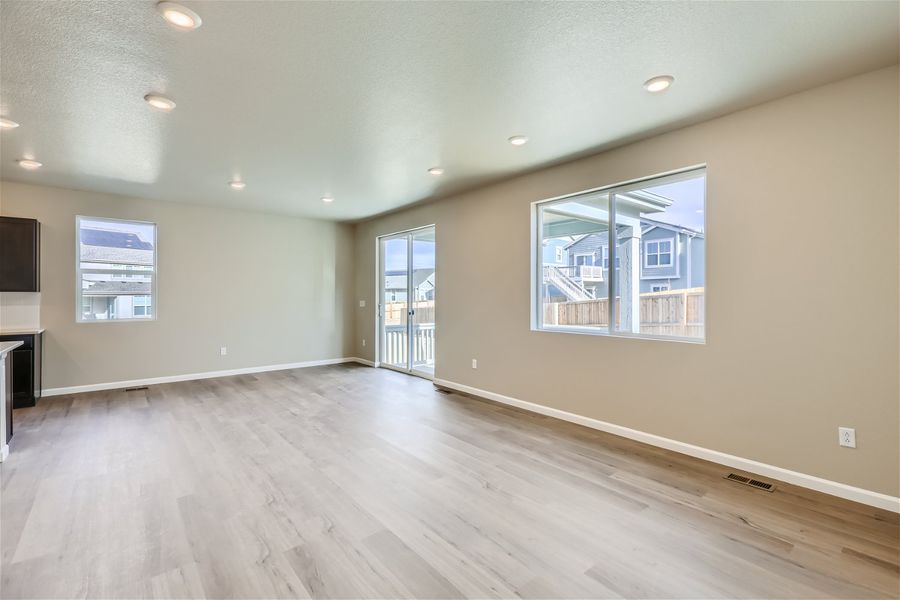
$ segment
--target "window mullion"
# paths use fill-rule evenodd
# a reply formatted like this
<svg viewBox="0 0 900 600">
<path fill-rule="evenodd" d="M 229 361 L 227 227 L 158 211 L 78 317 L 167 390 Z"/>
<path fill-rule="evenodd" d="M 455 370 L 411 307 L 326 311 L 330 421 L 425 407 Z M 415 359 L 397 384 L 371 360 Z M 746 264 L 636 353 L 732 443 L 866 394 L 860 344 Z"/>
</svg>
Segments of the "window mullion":
<svg viewBox="0 0 900 600">
<path fill-rule="evenodd" d="M 535 239 L 533 251 L 536 264 L 536 269 L 533 270 L 534 283 L 533 292 L 536 296 L 536 302 L 533 303 L 534 307 L 534 322 L 539 329 L 544 328 L 544 285 L 543 274 L 544 270 L 543 259 L 543 217 L 542 210 L 536 206 L 534 207 L 535 213 L 534 217 L 536 228 L 534 233 Z"/>
<path fill-rule="evenodd" d="M 616 193 L 610 190 L 609 197 L 609 209 L 608 236 L 609 258 L 609 266 L 608 273 L 609 277 L 608 288 L 608 329 L 609 333 L 613 333 L 615 329 L 616 301 L 615 294 L 617 283 L 616 261 L 617 257 L 616 220 Z"/>
</svg>

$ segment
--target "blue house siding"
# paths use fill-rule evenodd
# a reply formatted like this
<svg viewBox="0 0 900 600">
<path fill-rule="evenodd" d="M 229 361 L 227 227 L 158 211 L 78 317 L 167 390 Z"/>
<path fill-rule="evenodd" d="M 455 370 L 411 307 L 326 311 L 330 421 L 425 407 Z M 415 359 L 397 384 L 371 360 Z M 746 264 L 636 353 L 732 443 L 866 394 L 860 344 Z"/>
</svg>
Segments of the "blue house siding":
<svg viewBox="0 0 900 600">
<path fill-rule="evenodd" d="M 705 256 L 705 240 L 702 235 L 694 234 L 681 230 L 676 230 L 648 223 L 644 229 L 641 242 L 642 249 L 640 293 L 649 293 L 654 291 L 654 286 L 668 285 L 671 290 L 705 286 L 704 260 Z M 583 258 L 581 264 L 589 264 L 599 266 L 603 265 L 604 247 L 608 247 L 608 232 L 585 235 L 568 246 L 568 265 L 573 266 L 577 264 L 578 256 L 586 254 L 593 256 L 585 262 Z M 647 264 L 646 255 L 647 243 L 671 240 L 672 265 L 654 266 Z M 583 282 L 587 289 L 595 288 L 595 297 L 608 297 L 608 275 L 603 282 L 599 282 L 595 285 L 591 282 Z"/>
<path fill-rule="evenodd" d="M 562 266 L 568 264 L 568 252 L 565 247 L 569 244 L 568 240 L 561 238 L 546 240 L 543 246 L 543 265 L 549 265 Z M 561 257 L 557 261 L 557 248 L 561 249 Z"/>
<path fill-rule="evenodd" d="M 690 247 L 691 265 L 691 279 L 689 287 L 705 287 L 705 238 L 701 237 L 694 237 L 691 241 Z"/>
</svg>

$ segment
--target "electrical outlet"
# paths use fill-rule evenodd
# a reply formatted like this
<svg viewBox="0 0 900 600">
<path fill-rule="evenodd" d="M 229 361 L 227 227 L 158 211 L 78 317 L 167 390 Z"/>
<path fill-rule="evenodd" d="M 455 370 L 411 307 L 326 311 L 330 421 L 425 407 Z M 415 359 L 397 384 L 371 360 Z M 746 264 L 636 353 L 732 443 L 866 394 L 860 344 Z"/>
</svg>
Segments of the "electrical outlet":
<svg viewBox="0 0 900 600">
<path fill-rule="evenodd" d="M 364 300 L 360 300 L 359 303 L 359 307 L 361 307 L 361 308 L 366 306 L 366 301 Z"/>
<path fill-rule="evenodd" d="M 222 346 L 221 348 L 220 346 L 220 356 L 226 356 L 227 354 L 227 348 L 226 346 Z"/>
<path fill-rule="evenodd" d="M 840 446 L 852 448 L 856 448 L 856 436 L 855 429 L 843 427 L 839 427 L 839 442 Z"/>
<path fill-rule="evenodd" d="M 366 345 L 366 339 L 362 339 L 362 346 L 365 347 Z"/>
<path fill-rule="evenodd" d="M 477 359 L 472 358 L 472 369 L 477 369 Z"/>
</svg>

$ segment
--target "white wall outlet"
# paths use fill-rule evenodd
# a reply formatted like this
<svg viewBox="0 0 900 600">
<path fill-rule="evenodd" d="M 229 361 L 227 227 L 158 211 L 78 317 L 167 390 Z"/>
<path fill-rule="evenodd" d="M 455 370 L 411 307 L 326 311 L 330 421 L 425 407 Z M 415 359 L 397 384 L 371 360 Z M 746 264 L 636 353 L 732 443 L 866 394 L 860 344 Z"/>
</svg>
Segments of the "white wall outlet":
<svg viewBox="0 0 900 600">
<path fill-rule="evenodd" d="M 364 307 L 366 306 L 366 301 L 364 300 L 360 300 L 359 303 L 359 307 L 363 308 Z"/>
<path fill-rule="evenodd" d="M 365 347 L 366 345 L 366 339 L 362 339 L 362 346 Z"/>
<path fill-rule="evenodd" d="M 839 427 L 839 442 L 840 446 L 852 448 L 856 448 L 856 436 L 855 429 L 843 427 Z"/>
<path fill-rule="evenodd" d="M 477 369 L 477 359 L 472 358 L 472 369 Z"/>
<path fill-rule="evenodd" d="M 227 354 L 227 348 L 226 346 L 222 346 L 221 348 L 220 346 L 220 356 L 226 356 Z"/>
</svg>

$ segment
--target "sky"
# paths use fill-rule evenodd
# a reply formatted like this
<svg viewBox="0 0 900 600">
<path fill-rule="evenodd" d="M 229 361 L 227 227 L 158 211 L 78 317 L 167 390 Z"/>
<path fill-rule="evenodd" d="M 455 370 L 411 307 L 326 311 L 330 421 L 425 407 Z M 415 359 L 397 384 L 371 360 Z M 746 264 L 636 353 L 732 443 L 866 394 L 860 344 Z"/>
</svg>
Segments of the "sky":
<svg viewBox="0 0 900 600">
<path fill-rule="evenodd" d="M 386 271 L 405 271 L 407 268 L 407 240 L 402 238 L 398 239 L 388 240 L 385 245 L 385 249 Z M 434 268 L 434 263 L 435 243 L 432 241 L 422 241 L 414 240 L 413 245 L 413 251 L 414 269 Z"/>
<path fill-rule="evenodd" d="M 644 188 L 645 190 L 671 199 L 675 203 L 664 212 L 645 215 L 651 219 L 675 225 L 679 225 L 700 231 L 704 231 L 705 187 L 705 176 L 660 186 Z"/>
<path fill-rule="evenodd" d="M 85 228 L 92 228 L 131 233 L 137 234 L 141 240 L 152 244 L 154 241 L 154 236 L 153 232 L 154 226 L 152 223 L 147 223 L 120 221 L 114 220 L 95 220 L 88 218 L 81 218 L 81 226 Z"/>
</svg>

